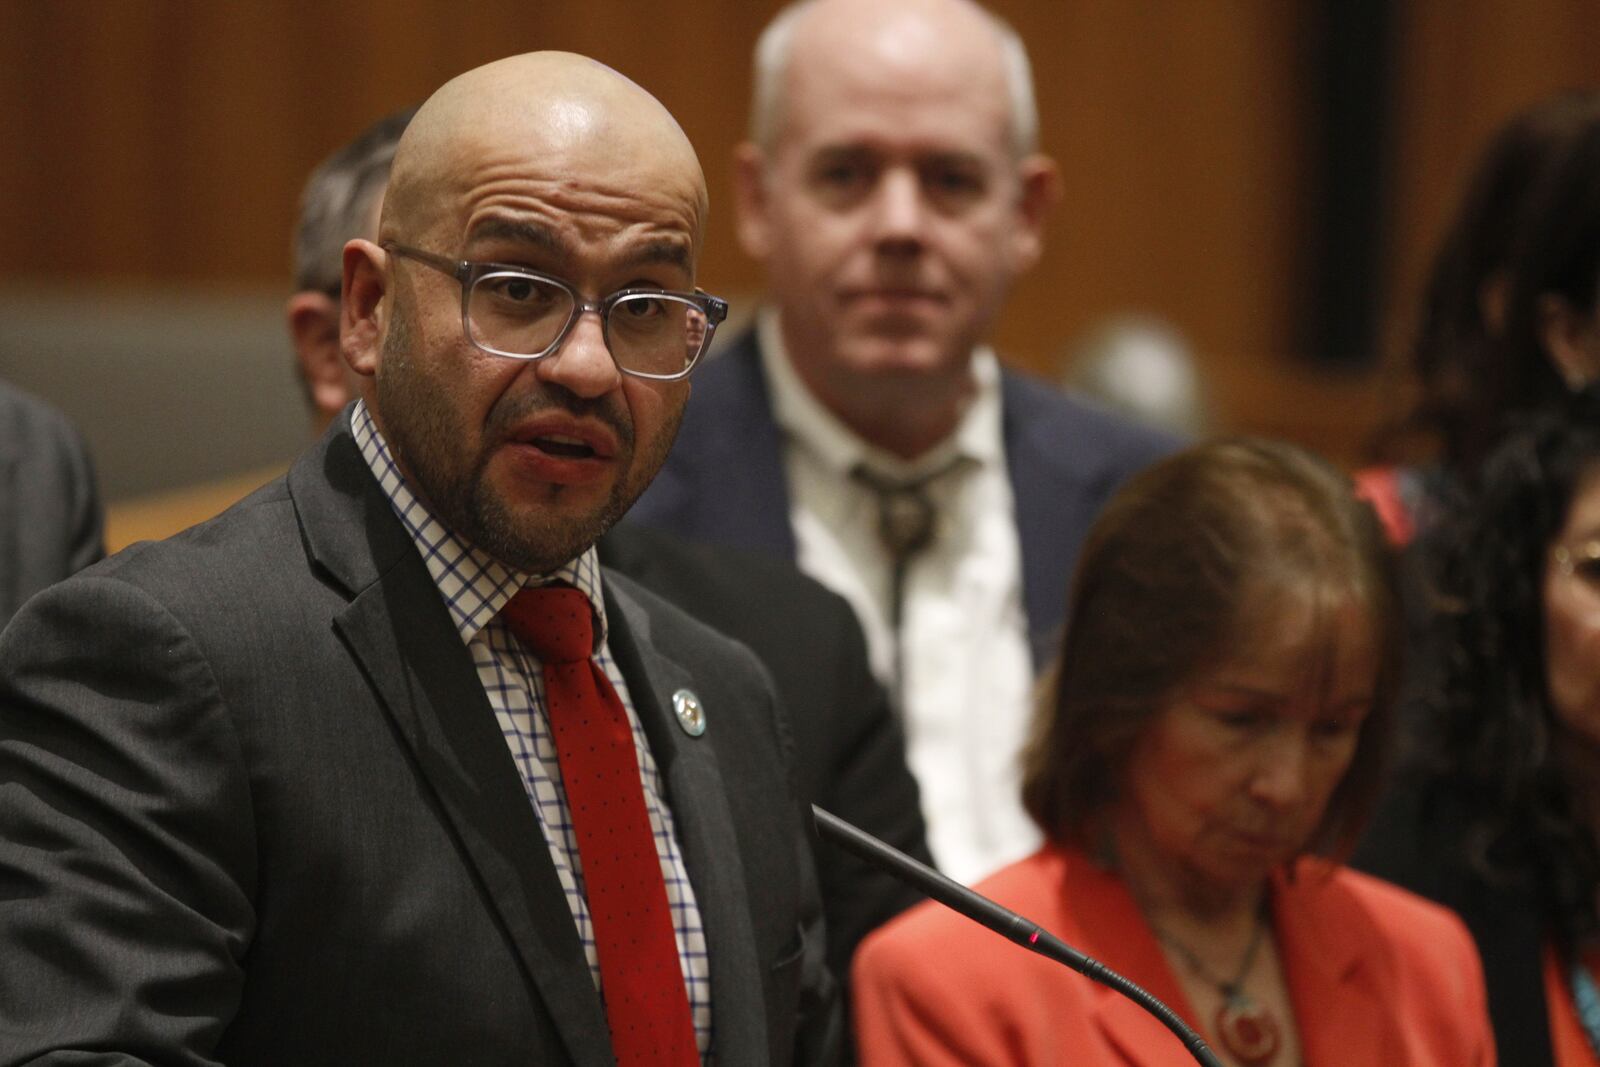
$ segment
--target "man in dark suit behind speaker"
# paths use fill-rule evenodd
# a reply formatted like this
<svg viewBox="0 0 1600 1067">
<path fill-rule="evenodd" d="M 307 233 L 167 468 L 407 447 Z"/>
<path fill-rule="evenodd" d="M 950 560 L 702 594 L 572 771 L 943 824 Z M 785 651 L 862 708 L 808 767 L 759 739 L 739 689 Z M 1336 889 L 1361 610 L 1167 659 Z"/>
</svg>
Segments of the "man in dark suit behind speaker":
<svg viewBox="0 0 1600 1067">
<path fill-rule="evenodd" d="M 1020 806 L 1018 754 L 1032 713 L 1034 680 L 1055 646 L 1073 563 L 1094 517 L 1123 479 L 1176 444 L 1002 366 L 987 342 L 1012 282 L 1037 262 L 1058 182 L 1055 165 L 1040 152 L 1028 57 L 1019 36 L 977 4 L 964 0 L 805 0 L 782 9 L 756 44 L 750 137 L 734 158 L 740 244 L 764 267 L 771 301 L 748 331 L 697 378 L 683 435 L 630 518 L 704 543 L 763 552 L 791 561 L 850 601 L 866 631 L 875 671 L 897 695 L 935 859 L 947 874 L 969 881 L 1034 850 L 1039 834 Z"/>
<path fill-rule="evenodd" d="M 367 1063 L 791 1063 L 829 1060 L 840 1039 L 811 860 L 794 787 L 794 746 L 767 673 L 748 651 L 596 561 L 593 543 L 653 477 L 676 431 L 694 362 L 726 306 L 692 287 L 707 201 L 698 161 L 674 120 L 638 86 L 584 57 L 544 52 L 493 63 L 448 82 L 420 109 L 397 150 L 376 242 L 352 241 L 343 252 L 342 348 L 362 395 L 282 477 L 217 518 L 165 542 L 136 546 L 33 599 L 0 641 L 0 1062 Z"/>
<path fill-rule="evenodd" d="M 632 578 L 708 624 L 748 645 L 772 674 L 795 736 L 800 795 L 923 861 L 930 862 L 916 787 L 905 762 L 903 735 L 882 687 L 871 673 L 860 628 L 846 601 L 786 563 L 739 550 L 714 550 L 625 521 L 602 536 L 597 545 L 600 563 Z M 293 253 L 295 290 L 286 304 L 286 318 L 314 421 L 325 428 L 354 398 L 352 375 L 337 350 L 341 251 L 349 239 L 373 237 L 394 151 L 415 109 L 406 109 L 384 116 L 334 152 L 312 172 L 303 191 Z M 856 944 L 870 931 L 920 898 L 918 893 L 824 840 L 814 845 L 827 928 L 828 960 L 837 979 L 844 983 Z"/>
</svg>

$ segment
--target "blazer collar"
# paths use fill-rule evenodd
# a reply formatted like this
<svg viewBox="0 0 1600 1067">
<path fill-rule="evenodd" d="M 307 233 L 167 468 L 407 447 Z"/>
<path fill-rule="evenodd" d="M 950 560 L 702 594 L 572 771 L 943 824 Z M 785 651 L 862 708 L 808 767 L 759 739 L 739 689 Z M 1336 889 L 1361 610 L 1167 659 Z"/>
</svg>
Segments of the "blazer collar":
<svg viewBox="0 0 1600 1067">
<path fill-rule="evenodd" d="M 1038 396 L 1027 380 L 1008 372 L 1002 374 L 1002 431 L 1021 554 L 1023 599 L 1034 672 L 1041 673 L 1056 651 L 1076 545 L 1063 545 L 1064 532 L 1087 527 L 1093 513 L 1084 513 L 1093 497 L 1092 490 L 1075 467 L 1075 456 L 1050 437 L 1062 416 Z"/>
<path fill-rule="evenodd" d="M 1332 878 L 1333 871 L 1322 861 L 1301 860 L 1292 874 L 1275 876 L 1272 888 L 1274 929 L 1288 984 L 1305 1063 L 1400 1063 L 1405 1046 L 1381 995 L 1381 946 L 1371 921 Z M 1062 850 L 1062 891 L 1067 915 L 1096 917 L 1080 931 L 1081 950 L 1105 962 L 1167 1004 L 1186 1021 L 1209 1033 L 1211 1021 L 1198 1019 L 1150 927 L 1122 881 L 1077 850 Z M 1165 1028 L 1134 1002 L 1105 987 L 1096 988 L 1095 1020 L 1107 1038 L 1133 1064 L 1176 1062 L 1182 1054 Z M 1170 1048 L 1175 1055 L 1151 1060 L 1149 1050 Z"/>
<path fill-rule="evenodd" d="M 310 559 L 352 597 L 367 589 L 392 568 L 414 559 L 421 566 L 416 550 L 361 455 L 349 430 L 349 408 L 316 444 L 290 467 L 286 480 Z"/>
<path fill-rule="evenodd" d="M 1273 892 L 1274 924 L 1300 1034 L 1303 1059 L 1308 1063 L 1399 1063 L 1405 1058 L 1403 1037 L 1384 998 L 1386 959 L 1385 944 L 1369 917 L 1337 879 L 1338 868 L 1326 861 L 1307 857 L 1275 877 Z"/>
<path fill-rule="evenodd" d="M 1143 915 L 1122 880 L 1077 849 L 1060 848 L 1061 865 L 1060 883 L 1065 915 L 1078 926 L 1079 949 L 1145 989 L 1193 1025 L 1196 1015 Z M 1092 1000 L 1092 1019 L 1110 1043 L 1131 1065 L 1177 1063 L 1183 1053 L 1177 1038 L 1147 1011 L 1120 993 L 1097 983 Z M 1162 1050 L 1164 1055 L 1151 1059 L 1152 1050 Z"/>
<path fill-rule="evenodd" d="M 415 759 L 422 779 L 433 793 L 487 899 L 575 1063 L 595 1067 L 611 1064 L 607 1024 L 560 883 L 511 757 L 472 664 L 421 559 L 359 453 L 343 420 L 289 472 L 288 485 L 311 560 L 352 598 L 333 623 L 373 686 L 376 697 Z"/>
</svg>

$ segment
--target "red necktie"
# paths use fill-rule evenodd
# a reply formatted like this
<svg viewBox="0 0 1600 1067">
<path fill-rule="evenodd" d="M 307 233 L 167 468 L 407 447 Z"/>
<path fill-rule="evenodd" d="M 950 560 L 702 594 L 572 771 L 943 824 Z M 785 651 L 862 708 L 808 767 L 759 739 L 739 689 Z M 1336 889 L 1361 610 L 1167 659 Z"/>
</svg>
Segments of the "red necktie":
<svg viewBox="0 0 1600 1067">
<path fill-rule="evenodd" d="M 584 593 L 567 585 L 523 589 L 502 610 L 510 628 L 541 660 L 548 713 L 580 859 L 600 967 L 602 991 L 615 1056 L 620 1067 L 646 1064 L 699 1065 L 699 1054 L 658 853 L 647 814 L 629 719 L 612 685 L 593 658 L 591 603 Z"/>
</svg>

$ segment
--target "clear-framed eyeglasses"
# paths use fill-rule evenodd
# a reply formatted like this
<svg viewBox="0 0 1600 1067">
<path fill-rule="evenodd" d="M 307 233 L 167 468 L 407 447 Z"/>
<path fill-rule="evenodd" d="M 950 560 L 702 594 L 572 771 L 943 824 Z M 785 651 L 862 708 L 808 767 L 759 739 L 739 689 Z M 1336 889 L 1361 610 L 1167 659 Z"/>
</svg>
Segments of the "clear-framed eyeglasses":
<svg viewBox="0 0 1600 1067">
<path fill-rule="evenodd" d="M 386 251 L 413 260 L 453 277 L 461 285 L 463 330 L 468 341 L 482 351 L 512 359 L 539 360 L 556 352 L 584 311 L 600 314 L 606 345 L 620 372 L 657 381 L 688 377 L 728 312 L 727 301 L 701 291 L 683 292 L 641 287 L 621 290 L 589 302 L 568 282 L 547 274 L 512 265 L 454 259 L 391 241 L 381 244 Z"/>
</svg>

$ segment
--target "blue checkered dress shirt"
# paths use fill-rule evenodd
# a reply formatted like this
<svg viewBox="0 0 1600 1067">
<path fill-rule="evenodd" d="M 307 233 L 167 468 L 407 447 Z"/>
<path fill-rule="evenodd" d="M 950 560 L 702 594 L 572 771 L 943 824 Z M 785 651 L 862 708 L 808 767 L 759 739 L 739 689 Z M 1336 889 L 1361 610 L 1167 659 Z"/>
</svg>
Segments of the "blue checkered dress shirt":
<svg viewBox="0 0 1600 1067">
<path fill-rule="evenodd" d="M 569 905 L 597 990 L 602 979 L 585 892 L 576 835 L 570 819 L 556 751 L 548 722 L 541 666 L 498 615 L 503 607 L 523 586 L 563 581 L 586 593 L 594 609 L 598 638 L 595 655 L 626 709 L 641 775 L 644 800 L 658 850 L 697 1039 L 703 1061 L 710 1063 L 711 1027 L 709 964 L 701 919 L 661 787 L 660 777 L 623 677 L 609 653 L 599 565 L 593 548 L 550 574 L 533 576 L 510 569 L 448 530 L 409 489 L 363 402 L 357 401 L 350 416 L 354 438 L 373 473 L 417 547 L 470 655 L 536 814 Z"/>
</svg>

